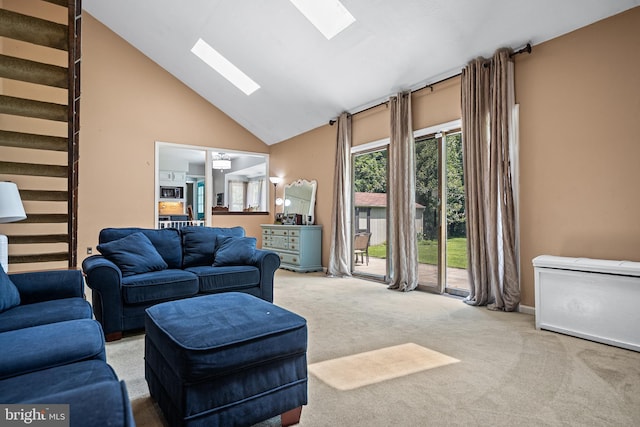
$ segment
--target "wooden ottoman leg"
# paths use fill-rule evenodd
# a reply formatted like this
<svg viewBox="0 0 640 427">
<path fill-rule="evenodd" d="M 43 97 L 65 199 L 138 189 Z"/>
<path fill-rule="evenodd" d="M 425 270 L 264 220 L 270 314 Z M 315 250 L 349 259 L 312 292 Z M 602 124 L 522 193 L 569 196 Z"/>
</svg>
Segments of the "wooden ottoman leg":
<svg viewBox="0 0 640 427">
<path fill-rule="evenodd" d="M 106 333 L 105 340 L 107 342 L 111 342 L 116 341 L 122 339 L 123 335 L 122 331 L 117 331 L 107 334 Z"/>
<path fill-rule="evenodd" d="M 286 427 L 294 425 L 299 423 L 301 415 L 302 405 L 298 407 L 293 409 L 286 412 L 281 415 L 281 423 L 282 427 Z"/>
</svg>

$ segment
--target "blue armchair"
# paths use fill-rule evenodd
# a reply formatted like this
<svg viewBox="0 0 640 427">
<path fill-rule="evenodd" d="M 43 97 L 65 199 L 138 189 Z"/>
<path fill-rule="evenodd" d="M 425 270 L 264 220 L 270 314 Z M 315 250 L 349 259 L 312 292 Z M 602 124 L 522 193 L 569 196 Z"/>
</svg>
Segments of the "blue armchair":
<svg viewBox="0 0 640 427">
<path fill-rule="evenodd" d="M 4 304 L 5 310 L 0 309 L 0 332 L 2 332 L 52 323 L 76 319 L 92 319 L 92 310 L 90 304 L 84 299 L 84 284 L 81 270 L 56 270 L 41 272 L 31 272 L 6 275 L 3 269 L 0 273 L 0 281 L 7 287 L 11 282 L 17 289 L 19 296 L 17 305 L 9 304 Z M 4 291 L 2 299 L 6 297 Z"/>
<path fill-rule="evenodd" d="M 0 402 L 7 404 L 70 404 L 70 425 L 88 427 L 109 425 L 118 426 L 135 426 L 125 384 L 119 380 L 111 367 L 106 363 L 105 342 L 101 325 L 92 318 L 91 306 L 84 298 L 83 278 L 80 271 L 59 271 L 33 272 L 9 275 L 0 266 L 0 352 Z"/>
</svg>

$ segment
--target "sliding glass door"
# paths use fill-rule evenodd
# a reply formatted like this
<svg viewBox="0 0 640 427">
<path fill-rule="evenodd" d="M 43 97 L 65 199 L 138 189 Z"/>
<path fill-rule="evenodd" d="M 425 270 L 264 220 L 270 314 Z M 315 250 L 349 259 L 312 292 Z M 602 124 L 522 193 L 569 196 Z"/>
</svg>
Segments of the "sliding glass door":
<svg viewBox="0 0 640 427">
<path fill-rule="evenodd" d="M 426 135 L 415 140 L 416 168 L 416 221 L 420 287 L 440 293 L 445 292 L 466 296 L 468 289 L 466 266 L 466 220 L 464 206 L 464 182 L 462 166 L 462 141 L 460 132 L 449 132 Z"/>
<path fill-rule="evenodd" d="M 445 292 L 463 296 L 468 295 L 466 232 L 466 224 L 462 154 L 462 137 L 459 121 L 444 124 L 449 131 L 437 133 L 426 129 L 415 137 L 416 177 L 415 200 L 415 217 L 416 235 L 405 238 L 417 239 L 420 288 L 439 293 Z M 387 281 L 389 269 L 388 259 L 391 255 L 388 251 L 388 204 L 387 193 L 394 190 L 387 188 L 388 166 L 388 141 L 381 140 L 352 153 L 353 179 L 353 238 L 352 273 L 383 281 Z"/>
</svg>

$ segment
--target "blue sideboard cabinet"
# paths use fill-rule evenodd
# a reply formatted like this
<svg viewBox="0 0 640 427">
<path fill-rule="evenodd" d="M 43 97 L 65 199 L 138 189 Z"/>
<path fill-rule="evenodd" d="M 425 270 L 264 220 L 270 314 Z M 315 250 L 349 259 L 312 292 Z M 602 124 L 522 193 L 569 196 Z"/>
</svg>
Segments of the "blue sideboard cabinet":
<svg viewBox="0 0 640 427">
<path fill-rule="evenodd" d="M 322 245 L 322 225 L 278 225 L 262 224 L 262 248 L 276 252 L 280 256 L 281 262 L 280 268 L 300 272 L 311 272 L 323 270 L 321 260 L 322 253 L 321 249 Z"/>
</svg>

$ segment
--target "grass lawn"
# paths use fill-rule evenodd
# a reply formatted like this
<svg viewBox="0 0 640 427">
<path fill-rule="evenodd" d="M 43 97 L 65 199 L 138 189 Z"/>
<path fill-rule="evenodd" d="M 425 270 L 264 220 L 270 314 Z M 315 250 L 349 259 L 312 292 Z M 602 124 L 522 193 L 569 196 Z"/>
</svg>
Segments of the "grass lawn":
<svg viewBox="0 0 640 427">
<path fill-rule="evenodd" d="M 467 269 L 466 243 L 466 238 L 452 238 L 447 240 L 447 267 Z M 420 263 L 437 265 L 437 242 L 434 240 L 423 240 L 418 242 L 418 257 Z M 369 254 L 371 257 L 386 258 L 386 244 L 369 246 Z"/>
</svg>

